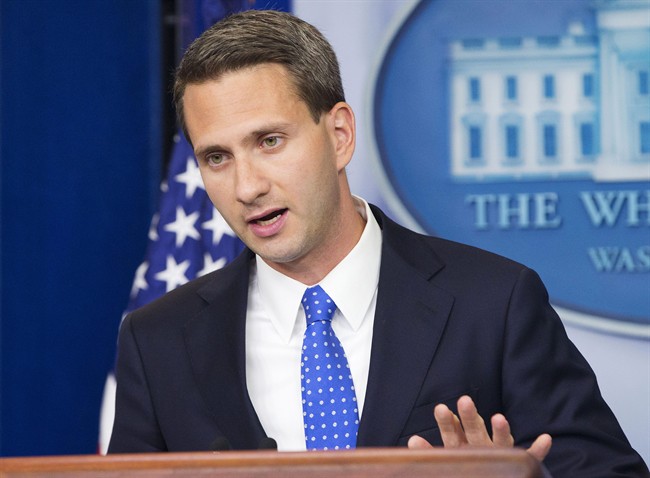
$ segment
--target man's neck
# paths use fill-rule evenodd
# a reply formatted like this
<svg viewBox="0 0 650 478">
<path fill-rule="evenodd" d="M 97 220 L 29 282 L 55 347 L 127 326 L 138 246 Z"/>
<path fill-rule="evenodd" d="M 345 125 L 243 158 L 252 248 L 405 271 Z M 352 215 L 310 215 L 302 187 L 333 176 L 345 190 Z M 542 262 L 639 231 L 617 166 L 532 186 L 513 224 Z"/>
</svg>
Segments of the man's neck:
<svg viewBox="0 0 650 478">
<path fill-rule="evenodd" d="M 324 249 L 293 261 L 285 263 L 279 263 L 263 260 L 273 269 L 297 281 L 309 286 L 319 283 L 325 277 L 344 259 L 357 244 L 362 234 L 366 224 L 366 220 L 361 212 L 363 209 L 363 205 L 358 209 L 356 205 L 356 200 L 352 195 L 342 208 L 341 221 L 335 229 L 337 235 L 330 241 L 332 247 Z"/>
</svg>

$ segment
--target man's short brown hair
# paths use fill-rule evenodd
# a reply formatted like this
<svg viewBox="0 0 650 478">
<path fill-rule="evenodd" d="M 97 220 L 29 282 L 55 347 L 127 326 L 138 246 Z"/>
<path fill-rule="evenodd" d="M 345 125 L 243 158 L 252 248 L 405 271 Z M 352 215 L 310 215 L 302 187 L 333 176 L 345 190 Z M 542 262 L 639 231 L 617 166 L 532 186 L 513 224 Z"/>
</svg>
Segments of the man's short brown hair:
<svg viewBox="0 0 650 478">
<path fill-rule="evenodd" d="M 314 26 L 290 14 L 277 11 L 248 10 L 228 17 L 210 27 L 189 46 L 176 71 L 174 89 L 174 101 L 179 123 L 190 142 L 184 119 L 183 98 L 186 86 L 217 79 L 225 73 L 265 63 L 275 63 L 284 66 L 290 75 L 299 98 L 306 103 L 315 122 L 319 122 L 322 113 L 328 111 L 339 101 L 345 101 L 337 58 L 330 44 Z"/>
</svg>

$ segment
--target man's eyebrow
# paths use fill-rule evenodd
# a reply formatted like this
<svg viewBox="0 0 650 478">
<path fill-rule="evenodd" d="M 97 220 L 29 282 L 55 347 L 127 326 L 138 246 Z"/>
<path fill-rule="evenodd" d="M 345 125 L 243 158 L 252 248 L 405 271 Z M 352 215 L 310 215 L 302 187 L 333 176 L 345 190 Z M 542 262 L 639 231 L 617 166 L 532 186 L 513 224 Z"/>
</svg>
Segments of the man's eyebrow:
<svg viewBox="0 0 650 478">
<path fill-rule="evenodd" d="M 194 150 L 194 154 L 197 159 L 201 157 L 210 152 L 217 152 L 224 151 L 228 150 L 224 147 L 220 145 L 216 144 L 212 145 L 209 145 L 198 148 Z"/>
<path fill-rule="evenodd" d="M 274 132 L 278 131 L 283 132 L 290 128 L 292 125 L 292 123 L 286 122 L 280 122 L 276 123 L 271 123 L 262 126 L 258 128 L 253 131 L 248 135 L 252 138 L 256 138 L 263 135 Z"/>
</svg>

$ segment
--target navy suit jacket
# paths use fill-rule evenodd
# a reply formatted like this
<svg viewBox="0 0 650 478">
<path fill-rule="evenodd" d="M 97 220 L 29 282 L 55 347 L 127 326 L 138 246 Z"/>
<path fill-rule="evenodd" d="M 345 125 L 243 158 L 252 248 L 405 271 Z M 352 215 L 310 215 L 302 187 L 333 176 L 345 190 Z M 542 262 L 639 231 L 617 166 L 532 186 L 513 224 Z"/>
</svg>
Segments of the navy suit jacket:
<svg viewBox="0 0 650 478">
<path fill-rule="evenodd" d="M 541 432 L 553 435 L 553 446 L 545 463 L 555 477 L 643 476 L 647 469 L 638 455 L 631 448 L 612 413 L 602 399 L 593 371 L 567 337 L 559 318 L 549 304 L 547 292 L 535 272 L 511 260 L 468 246 L 418 234 L 399 226 L 373 206 L 373 211 L 382 229 L 383 244 L 367 391 L 358 434 L 358 446 L 402 446 L 415 433 L 440 446 L 441 440 L 432 412 L 434 405 L 443 402 L 455 411 L 457 398 L 468 393 L 487 422 L 494 413 L 503 413 L 508 419 L 517 445 L 527 447 Z M 266 436 L 248 395 L 245 374 L 245 323 L 250 266 L 254 254 L 247 249 L 227 267 L 191 282 L 127 316 L 121 326 L 118 352 L 116 417 L 109 452 L 132 452 L 208 450 L 216 438 L 225 437 L 234 449 L 256 449 Z"/>
</svg>

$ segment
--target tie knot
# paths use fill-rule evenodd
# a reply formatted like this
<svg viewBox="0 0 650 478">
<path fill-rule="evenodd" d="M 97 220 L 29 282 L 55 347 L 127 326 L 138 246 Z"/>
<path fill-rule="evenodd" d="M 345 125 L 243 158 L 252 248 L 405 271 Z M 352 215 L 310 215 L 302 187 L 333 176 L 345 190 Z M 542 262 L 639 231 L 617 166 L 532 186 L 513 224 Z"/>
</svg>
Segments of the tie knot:
<svg viewBox="0 0 650 478">
<path fill-rule="evenodd" d="M 313 287 L 307 288 L 303 296 L 301 303 L 304 309 L 308 326 L 316 321 L 323 320 L 331 321 L 337 307 L 333 300 L 328 295 L 319 285 Z"/>
</svg>

